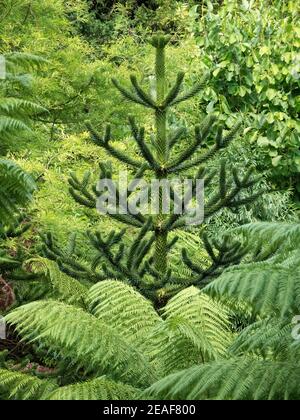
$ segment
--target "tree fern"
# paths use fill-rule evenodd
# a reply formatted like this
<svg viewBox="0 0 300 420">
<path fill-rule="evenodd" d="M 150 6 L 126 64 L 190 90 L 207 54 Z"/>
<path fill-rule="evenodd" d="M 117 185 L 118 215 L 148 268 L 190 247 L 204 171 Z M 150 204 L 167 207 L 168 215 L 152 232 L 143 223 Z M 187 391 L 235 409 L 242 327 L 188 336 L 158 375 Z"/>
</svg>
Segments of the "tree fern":
<svg viewBox="0 0 300 420">
<path fill-rule="evenodd" d="M 146 352 L 154 362 L 158 364 L 162 375 L 165 375 L 195 363 L 204 363 L 205 361 L 214 360 L 224 355 L 227 348 L 230 342 L 229 325 L 226 311 L 221 305 L 214 302 L 207 296 L 203 294 L 196 288 L 191 287 L 179 293 L 173 297 L 162 311 L 163 320 L 153 328 L 144 346 Z"/>
<path fill-rule="evenodd" d="M 54 384 L 47 380 L 43 380 L 29 374 L 23 373 L 17 371 L 5 369 L 0 369 L 0 392 L 7 396 L 7 398 L 15 400 L 19 399 L 26 400 L 32 400 L 43 399 L 55 388 Z"/>
<path fill-rule="evenodd" d="M 104 374 L 109 372 L 111 376 L 130 383 L 139 384 L 151 383 L 155 375 L 145 356 L 121 337 L 115 330 L 99 319 L 77 307 L 54 301 L 38 301 L 23 306 L 16 309 L 7 316 L 7 322 L 15 326 L 17 332 L 28 342 L 36 342 L 42 346 L 46 346 L 62 360 L 68 364 L 91 373 Z"/>
<path fill-rule="evenodd" d="M 160 318 L 153 308 L 152 304 L 130 286 L 118 281 L 109 280 L 100 282 L 91 288 L 88 296 L 91 312 L 114 328 L 130 342 L 133 342 L 141 348 L 143 352 L 148 355 L 154 364 L 159 367 L 163 375 L 186 365 L 191 360 L 202 361 L 215 359 L 219 356 L 224 354 L 230 340 L 229 325 L 226 311 L 223 306 L 214 302 L 207 296 L 194 287 L 189 288 L 176 295 L 161 312 Z"/>
<path fill-rule="evenodd" d="M 16 164 L 3 159 L 0 159 L 0 194 L 1 198 L 0 205 L 0 215 L 1 225 L 10 224 L 13 220 L 19 206 L 24 206 L 28 202 L 35 187 L 34 183 L 31 177 L 23 172 Z M 29 129 L 28 124 L 30 115 L 45 109 L 39 105 L 29 101 L 13 97 L 6 97 L 0 90 L 0 146 L 2 140 L 7 138 L 10 135 L 18 135 L 20 131 Z M 30 69 L 34 66 L 39 65 L 44 61 L 42 58 L 29 54 L 15 53 L 5 55 L 7 75 L 6 79 L 0 81 L 1 85 L 7 88 L 12 73 L 17 73 L 22 69 Z"/>
<path fill-rule="evenodd" d="M 146 395 L 156 398 L 175 399 L 296 399 L 300 399 L 299 380 L 300 367 L 299 363 L 300 349 L 299 341 L 292 339 L 292 317 L 300 311 L 299 293 L 300 289 L 299 266 L 299 224 L 263 224 L 248 225 L 238 229 L 236 233 L 243 233 L 258 250 L 255 262 L 247 263 L 228 269 L 217 279 L 204 289 L 204 292 L 217 297 L 227 304 L 251 311 L 258 319 L 243 330 L 229 347 L 225 358 L 208 363 L 199 364 L 165 377 L 150 387 Z"/>
<path fill-rule="evenodd" d="M 22 99 L 18 97 L 8 97 L 0 93 L 0 141 L 13 135 L 17 135 L 20 131 L 29 129 L 30 116 L 40 112 L 46 112 L 45 108 L 31 101 Z M 33 68 L 40 67 L 46 60 L 38 56 L 24 53 L 11 53 L 5 55 L 6 75 L 5 79 L 0 81 L 0 87 L 4 85 L 6 92 L 10 82 L 19 81 L 25 80 L 22 74 L 20 78 L 20 72 L 27 70 L 32 70 Z"/>
<path fill-rule="evenodd" d="M 137 398 L 141 391 L 129 385 L 114 381 L 104 376 L 87 381 L 59 388 L 49 395 L 46 399 L 49 400 L 132 400 Z"/>
<path fill-rule="evenodd" d="M 70 304 L 81 306 L 85 306 L 85 301 L 87 296 L 88 288 L 73 278 L 70 277 L 63 273 L 58 267 L 56 263 L 50 260 L 39 257 L 28 261 L 28 264 L 30 264 L 32 269 L 38 273 L 43 273 L 50 282 L 53 290 L 53 295 L 58 299 Z"/>
<path fill-rule="evenodd" d="M 300 223 L 283 223 L 277 222 L 271 223 L 261 222 L 259 223 L 253 223 L 242 226 L 234 230 L 234 231 L 238 233 L 242 233 L 247 236 L 253 246 L 257 246 L 258 243 L 262 243 L 268 246 L 272 244 L 280 247 L 280 251 L 295 249 L 300 248 L 298 247 L 300 235 Z"/>
<path fill-rule="evenodd" d="M 185 319 L 190 323 L 198 327 L 207 340 L 211 342 L 212 353 L 216 352 L 222 355 L 229 342 L 230 338 L 228 333 L 229 329 L 228 312 L 224 306 L 214 301 L 195 287 L 189 287 L 172 298 L 162 310 L 163 315 L 166 319 L 181 317 Z"/>
<path fill-rule="evenodd" d="M 292 334 L 293 326 L 290 319 L 280 319 L 273 318 L 269 319 L 263 319 L 256 322 L 245 328 L 238 336 L 230 348 L 230 353 L 236 356 L 247 354 L 260 357 L 265 359 L 283 361 L 289 360 L 298 363 L 300 356 L 300 347 L 298 342 L 293 339 Z"/>
<path fill-rule="evenodd" d="M 27 118 L 29 113 L 36 112 L 45 111 L 45 109 L 39 105 L 31 101 L 25 100 L 19 98 L 11 97 L 5 97 L 0 99 L 0 112 L 9 115 L 13 115 L 22 117 Z"/>
<path fill-rule="evenodd" d="M 131 400 L 136 398 L 141 394 L 141 390 L 120 382 L 116 382 L 105 376 L 99 377 L 86 381 L 80 382 L 63 387 L 59 387 L 55 380 L 41 379 L 31 374 L 7 369 L 0 369 L 0 394 L 4 395 L 11 400 L 101 400 Z"/>
<path fill-rule="evenodd" d="M 289 314 L 298 313 L 300 306 L 300 280 L 299 265 L 300 259 L 298 255 L 291 264 L 281 264 L 271 265 L 267 263 L 238 268 L 234 270 L 225 272 L 210 286 L 205 289 L 210 295 L 218 297 L 225 301 L 230 302 L 234 305 L 235 300 L 248 302 L 255 313 L 267 316 L 273 313 L 281 316 L 285 316 Z"/>
<path fill-rule="evenodd" d="M 145 339 L 150 330 L 160 321 L 160 318 L 154 309 L 150 301 L 147 300 L 132 287 L 121 282 L 112 280 L 100 282 L 91 288 L 87 297 L 91 311 L 94 315 L 118 330 L 129 342 L 136 342 Z"/>
<path fill-rule="evenodd" d="M 134 395 L 137 387 L 143 389 L 160 377 L 184 367 L 190 363 L 209 361 L 223 356 L 230 341 L 226 309 L 221 305 L 214 302 L 195 288 L 190 288 L 173 298 L 159 316 L 150 302 L 130 286 L 115 280 L 96 283 L 84 296 L 84 290 L 80 288 L 79 295 L 86 303 L 83 308 L 54 300 L 38 301 L 16 308 L 7 315 L 6 320 L 26 342 L 32 345 L 35 352 L 43 360 L 51 360 L 58 370 L 57 374 L 69 378 L 70 385 L 55 390 L 51 398 L 83 398 L 88 397 L 95 398 L 97 386 L 104 380 L 98 399 L 108 395 L 114 398 L 124 398 Z M 50 278 L 58 297 L 78 305 L 78 284 L 71 279 L 63 278 L 61 287 L 58 282 L 61 278 L 54 263 L 49 264 L 42 260 L 33 261 L 34 269 L 40 272 L 42 268 Z M 66 290 L 70 296 L 66 298 Z"/>
<path fill-rule="evenodd" d="M 4 115 L 0 116 L 0 133 L 2 133 L 2 137 L 12 131 L 24 130 L 28 129 L 28 126 L 22 121 L 15 118 L 13 118 L 9 116 L 2 116 Z"/>
<path fill-rule="evenodd" d="M 7 71 L 11 74 L 18 73 L 21 71 L 31 71 L 37 68 L 40 68 L 43 64 L 47 63 L 47 60 L 40 56 L 28 53 L 20 52 L 11 52 L 5 54 L 5 59 Z"/>
<path fill-rule="evenodd" d="M 3 225 L 12 223 L 15 219 L 19 206 L 25 206 L 31 198 L 35 188 L 35 184 L 31 176 L 26 173 L 16 164 L 8 160 L 0 159 L 0 195 L 1 199 L 0 204 L 0 216 L 1 224 Z"/>
<path fill-rule="evenodd" d="M 5 56 L 6 73 L 4 80 L 0 80 L 0 149 L 4 140 L 12 138 L 15 142 L 22 131 L 29 129 L 30 116 L 38 112 L 45 111 L 43 107 L 32 102 L 18 97 L 6 97 L 12 88 L 20 75 L 19 71 L 30 69 L 34 66 L 41 64 L 43 60 L 38 57 L 27 54 L 16 53 Z M 12 162 L 4 159 L 0 159 L 0 240 L 9 236 L 17 236 L 24 232 L 30 226 L 22 218 L 22 208 L 26 206 L 31 199 L 36 186 L 31 176 L 23 171 L 19 166 Z M 12 258 L 1 251 L 0 262 L 0 274 L 5 278 L 8 276 L 10 280 L 19 278 L 28 279 L 33 277 L 31 273 L 27 273 L 22 270 L 22 260 L 18 251 L 16 258 Z M 7 305 L 3 305 L 2 309 L 7 309 Z M 13 303 L 10 298 L 8 302 Z M 15 297 L 15 293 L 11 294 Z"/>
<path fill-rule="evenodd" d="M 257 261 L 248 264 L 244 264 L 228 269 L 215 281 L 205 288 L 205 292 L 211 295 L 219 298 L 234 305 L 237 302 L 245 302 L 249 304 L 255 314 L 259 314 L 268 317 L 272 313 L 281 317 L 298 313 L 300 309 L 300 275 L 299 271 L 300 259 L 300 250 L 296 248 L 300 238 L 300 231 L 299 224 L 290 225 L 270 224 L 257 224 L 253 226 L 247 226 L 243 228 L 244 235 L 248 233 L 252 240 L 263 241 L 263 243 L 273 246 L 279 243 L 283 245 L 279 249 L 276 245 L 274 249 L 278 251 L 271 254 L 270 258 L 260 262 L 260 254 L 257 255 Z"/>
<path fill-rule="evenodd" d="M 25 130 L 29 130 L 29 116 L 41 111 L 46 112 L 44 108 L 37 104 L 33 102 L 12 97 L 6 98 L 0 98 L 0 139 L 3 139 L 9 137 L 9 135 L 16 134 L 20 131 Z"/>
<path fill-rule="evenodd" d="M 157 399 L 172 399 L 189 400 L 202 399 L 235 400 L 245 399 L 256 400 L 269 400 L 276 399 L 285 400 L 300 399 L 299 383 L 300 367 L 298 363 L 286 361 L 280 362 L 260 360 L 252 358 L 237 358 L 228 360 L 221 360 L 217 362 L 191 367 L 188 369 L 170 375 L 150 387 L 146 394 Z"/>
</svg>

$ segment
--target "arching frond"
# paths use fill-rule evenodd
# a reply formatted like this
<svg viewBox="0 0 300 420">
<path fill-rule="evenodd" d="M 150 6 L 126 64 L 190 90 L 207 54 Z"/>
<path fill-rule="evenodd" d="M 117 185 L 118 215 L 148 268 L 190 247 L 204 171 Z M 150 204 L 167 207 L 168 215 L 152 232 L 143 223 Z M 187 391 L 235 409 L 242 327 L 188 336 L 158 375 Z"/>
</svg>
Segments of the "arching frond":
<svg viewBox="0 0 300 420">
<path fill-rule="evenodd" d="M 87 372 L 94 372 L 98 374 L 108 374 L 114 378 L 137 385 L 151 383 L 155 375 L 152 368 L 143 354 L 127 342 L 115 330 L 99 319 L 79 308 L 60 302 L 44 300 L 30 303 L 17 308 L 7 315 L 7 322 L 13 325 L 24 341 L 30 342 L 34 341 L 48 348 L 61 359 L 78 369 L 82 368 Z"/>
<path fill-rule="evenodd" d="M 229 400 L 267 400 L 276 399 L 280 400 L 299 399 L 300 395 L 299 383 L 300 367 L 298 363 L 259 360 L 250 358 L 237 358 L 235 359 L 225 360 L 197 366 L 175 373 L 164 378 L 153 385 L 146 391 L 146 395 L 159 399 L 170 399 L 189 400 L 206 399 Z"/>
<path fill-rule="evenodd" d="M 295 341 L 292 336 L 293 326 L 290 319 L 285 319 L 281 320 L 274 318 L 276 319 L 264 319 L 256 322 L 243 330 L 236 339 L 230 348 L 230 352 L 236 355 L 250 354 L 268 359 L 274 359 L 284 361 L 288 360 L 296 362 L 299 361 L 300 355 L 300 346 L 295 346 Z"/>
<path fill-rule="evenodd" d="M 56 263 L 56 262 L 40 257 L 41 258 L 36 258 L 29 261 L 33 269 L 38 272 L 43 272 L 50 281 L 55 295 L 57 299 L 73 305 L 83 306 L 88 292 L 88 288 L 75 279 L 67 275 L 60 270 Z"/>
<path fill-rule="evenodd" d="M 40 56 L 38 56 L 33 54 L 21 52 L 13 52 L 5 54 L 6 66 L 8 71 L 12 73 L 15 73 L 20 71 L 21 70 L 31 70 L 35 68 L 39 67 L 48 61 Z"/>
<path fill-rule="evenodd" d="M 5 395 L 7 395 L 8 399 L 16 400 L 20 399 L 25 400 L 31 400 L 44 399 L 48 393 L 50 393 L 56 386 L 51 382 L 47 380 L 42 380 L 36 377 L 29 374 L 23 373 L 16 371 L 4 369 L 0 369 L 0 391 Z"/>
<path fill-rule="evenodd" d="M 178 370 L 196 363 L 204 363 L 205 361 L 214 360 L 224 355 L 230 342 L 228 315 L 224 307 L 213 300 L 193 286 L 184 290 L 171 299 L 162 312 L 165 319 L 154 327 L 145 345 L 149 356 L 159 364 L 163 374 L 167 374 L 176 370 Z"/>
<path fill-rule="evenodd" d="M 0 112 L 1 114 L 5 113 L 7 115 L 5 116 L 14 115 L 26 115 L 31 113 L 36 112 L 46 111 L 46 109 L 35 103 L 30 101 L 12 97 L 7 97 L 3 98 L 0 98 Z"/>
<path fill-rule="evenodd" d="M 35 188 L 35 184 L 31 176 L 24 172 L 19 166 L 12 162 L 0 158 L 0 220 L 3 225 L 12 223 L 18 210 L 18 207 L 27 204 L 30 199 Z"/>
<path fill-rule="evenodd" d="M 275 264 L 269 261 L 243 265 L 237 267 L 226 271 L 216 280 L 204 289 L 206 293 L 212 296 L 234 304 L 238 301 L 246 302 L 250 305 L 254 313 L 268 317 L 273 313 L 283 317 L 299 312 L 300 308 L 300 273 L 299 269 L 300 261 L 300 254 L 296 253 L 284 262 L 279 264 Z"/>
<path fill-rule="evenodd" d="M 88 300 L 91 312 L 98 318 L 102 320 L 115 329 L 130 342 L 136 342 L 145 339 L 148 333 L 160 319 L 153 307 L 151 302 L 146 299 L 131 286 L 116 280 L 106 280 L 98 283 L 90 289 L 88 296 Z"/>
<path fill-rule="evenodd" d="M 104 376 L 88 381 L 74 384 L 59 388 L 49 395 L 47 399 L 52 400 L 134 400 L 141 392 L 141 391 L 124 383 L 116 382 Z"/>
<path fill-rule="evenodd" d="M 246 302 L 254 314 L 269 318 L 271 314 L 283 318 L 299 313 L 300 307 L 300 254 L 298 246 L 300 239 L 300 224 L 272 223 L 256 223 L 237 228 L 235 232 L 242 232 L 254 248 L 258 244 L 273 250 L 270 255 L 262 250 L 254 258 L 254 262 L 241 264 L 225 270 L 219 278 L 205 288 L 205 293 L 234 305 Z"/>
<path fill-rule="evenodd" d="M 2 137 L 8 132 L 13 131 L 22 130 L 26 130 L 29 128 L 28 127 L 23 121 L 16 118 L 14 118 L 10 116 L 1 115 L 0 118 L 0 133 Z"/>
<path fill-rule="evenodd" d="M 200 330 L 202 335 L 207 341 L 207 351 L 210 357 L 224 354 L 227 347 L 230 341 L 228 313 L 225 307 L 221 304 L 215 301 L 195 287 L 190 287 L 175 295 L 162 310 L 163 314 L 167 319 L 178 318 L 182 318 Z"/>
<path fill-rule="evenodd" d="M 273 223 L 262 222 L 256 223 L 247 224 L 239 228 L 235 229 L 235 231 L 244 233 L 255 245 L 259 242 L 262 242 L 270 245 L 271 243 L 279 245 L 280 247 L 287 248 L 292 247 L 294 249 L 299 242 L 300 236 L 300 223 L 283 223 L 275 222 Z"/>
</svg>

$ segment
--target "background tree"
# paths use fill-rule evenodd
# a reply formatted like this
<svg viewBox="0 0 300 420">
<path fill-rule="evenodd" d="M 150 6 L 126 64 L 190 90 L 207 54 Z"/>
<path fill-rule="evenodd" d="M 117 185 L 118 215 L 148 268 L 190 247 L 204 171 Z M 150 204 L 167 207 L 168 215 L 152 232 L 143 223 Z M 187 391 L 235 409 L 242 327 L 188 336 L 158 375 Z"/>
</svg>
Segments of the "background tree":
<svg viewBox="0 0 300 420">
<path fill-rule="evenodd" d="M 111 140 L 111 128 L 109 124 L 102 137 L 89 123 L 88 125 L 93 141 L 110 155 L 136 171 L 134 179 L 148 176 L 148 171 L 159 181 L 169 179 L 174 175 L 187 174 L 194 169 L 192 191 L 195 197 L 197 179 L 203 178 L 206 187 L 215 182 L 219 185 L 207 202 L 205 208 L 205 221 L 224 207 L 233 209 L 255 200 L 262 192 L 251 194 L 251 189 L 260 179 L 252 176 L 253 167 L 241 176 L 237 168 L 229 169 L 224 159 L 219 170 L 206 170 L 206 162 L 231 143 L 241 126 L 241 122 L 237 123 L 230 131 L 225 133 L 221 127 L 217 126 L 215 132 L 215 144 L 203 153 L 201 147 L 207 137 L 213 130 L 216 124 L 215 115 L 210 115 L 201 125 L 197 125 L 194 130 L 194 138 L 188 148 L 178 153 L 172 148 L 186 134 L 184 129 L 180 128 L 174 132 L 168 129 L 168 115 L 170 108 L 195 96 L 203 87 L 207 79 L 207 75 L 188 91 L 182 92 L 184 73 L 180 71 L 173 86 L 167 92 L 165 57 L 165 49 L 171 38 L 159 34 L 152 37 L 151 42 L 156 51 L 155 68 L 155 94 L 147 93 L 141 86 L 135 76 L 129 77 L 132 85 L 131 91 L 113 78 L 113 84 L 127 100 L 139 104 L 153 112 L 155 121 L 155 139 L 151 144 L 146 140 L 144 127 L 139 127 L 133 117 L 129 115 L 129 125 L 138 149 L 138 156 L 134 157 L 116 148 Z M 131 213 L 127 202 L 128 214 L 109 214 L 115 219 L 125 224 L 140 229 L 139 233 L 127 253 L 122 241 L 125 231 L 111 232 L 105 239 L 100 232 L 88 232 L 89 240 L 98 253 L 90 269 L 77 261 L 72 255 L 77 243 L 73 236 L 68 253 L 58 248 L 50 233 L 45 239 L 44 254 L 49 258 L 56 260 L 65 272 L 78 278 L 101 280 L 108 278 L 115 278 L 124 280 L 155 300 L 167 293 L 174 284 L 178 287 L 194 284 L 198 285 L 218 268 L 239 261 L 245 252 L 240 243 L 231 244 L 228 238 L 222 243 L 211 244 L 208 238 L 204 237 L 205 246 L 215 264 L 206 272 L 192 264 L 187 255 L 187 251 L 183 249 L 183 259 L 192 270 L 198 274 L 183 278 L 174 276 L 168 266 L 168 255 L 178 238 L 174 235 L 170 240 L 170 234 L 179 229 L 186 229 L 189 215 L 186 208 L 181 215 L 174 212 L 174 204 L 177 199 L 176 192 L 172 190 L 172 210 L 170 215 L 164 214 L 163 203 L 165 191 L 160 188 L 159 213 L 155 217 L 143 215 L 141 211 L 137 214 Z M 97 200 L 100 194 L 95 186 L 89 191 L 90 174 L 86 173 L 82 181 L 73 173 L 70 180 L 70 192 L 77 202 L 89 208 L 95 208 Z M 101 164 L 100 179 L 112 178 L 111 165 Z M 219 256 L 214 253 L 213 247 L 218 248 Z M 130 187 L 126 193 L 130 200 Z M 100 265 L 102 270 L 97 270 Z"/>
</svg>

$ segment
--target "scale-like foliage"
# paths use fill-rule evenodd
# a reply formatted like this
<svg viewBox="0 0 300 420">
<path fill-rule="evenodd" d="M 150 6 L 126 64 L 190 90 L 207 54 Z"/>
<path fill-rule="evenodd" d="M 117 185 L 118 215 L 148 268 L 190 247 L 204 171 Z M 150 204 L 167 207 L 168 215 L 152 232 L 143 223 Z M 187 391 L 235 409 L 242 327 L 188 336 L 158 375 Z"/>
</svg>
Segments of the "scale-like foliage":
<svg viewBox="0 0 300 420">
<path fill-rule="evenodd" d="M 133 139 L 139 152 L 138 158 L 132 156 L 126 151 L 119 149 L 113 139 L 111 127 L 108 123 L 102 133 L 97 131 L 88 120 L 87 125 L 92 141 L 109 155 L 136 171 L 126 192 L 117 191 L 116 210 L 108 212 L 110 217 L 138 230 L 138 234 L 134 237 L 130 247 L 125 245 L 123 230 L 119 232 L 110 232 L 105 238 L 102 232 L 89 232 L 88 236 L 91 244 L 98 254 L 95 262 L 90 269 L 76 262 L 76 254 L 66 257 L 57 244 L 47 237 L 43 255 L 58 262 L 61 269 L 78 279 L 86 279 L 89 270 L 98 281 L 114 278 L 129 283 L 160 308 L 174 293 L 174 283 L 178 292 L 188 285 L 203 286 L 203 281 L 206 285 L 218 271 L 240 260 L 244 255 L 236 244 L 221 243 L 210 267 L 202 273 L 202 268 L 194 265 L 187 254 L 187 250 L 183 251 L 183 262 L 193 271 L 188 278 L 179 278 L 173 274 L 168 256 L 177 239 L 169 239 L 173 231 L 181 229 L 186 230 L 194 216 L 188 207 L 196 198 L 198 182 L 202 178 L 206 187 L 218 178 L 218 186 L 213 195 L 206 201 L 205 222 L 224 208 L 233 209 L 248 204 L 257 198 L 262 192 L 254 192 L 252 187 L 258 183 L 261 178 L 253 176 L 254 168 L 249 168 L 246 172 L 233 169 L 223 159 L 219 170 L 209 170 L 207 162 L 229 145 L 237 135 L 242 124 L 239 120 L 227 133 L 221 126 L 216 127 L 217 119 L 212 113 L 201 123 L 194 128 L 193 138 L 186 139 L 187 145 L 183 151 L 173 146 L 187 130 L 180 127 L 176 134 L 168 126 L 169 115 L 172 107 L 197 95 L 205 86 L 208 78 L 207 74 L 188 90 L 183 89 L 184 72 L 179 72 L 173 86 L 168 89 L 166 73 L 166 47 L 171 38 L 158 33 L 150 38 L 150 43 L 155 49 L 155 60 L 154 95 L 149 94 L 134 74 L 130 76 L 131 87 L 129 88 L 115 79 L 111 81 L 124 98 L 129 101 L 144 107 L 153 113 L 155 130 L 151 145 L 144 126 L 140 126 L 130 114 L 128 119 Z M 184 172 L 192 182 L 190 193 L 184 192 L 184 197 L 180 197 L 172 186 L 170 193 L 160 186 L 157 200 L 152 199 L 151 205 L 157 204 L 157 212 L 143 214 L 142 206 L 133 210 L 135 184 L 138 179 L 147 178 L 150 171 L 152 179 L 162 183 Z M 91 174 L 87 172 L 81 180 L 73 173 L 69 181 L 71 196 L 81 205 L 93 209 L 105 195 L 95 186 L 91 185 Z M 101 163 L 99 181 L 113 180 L 113 173 L 111 165 Z M 171 201 L 170 211 L 166 213 L 164 203 Z M 207 145 L 210 135 L 214 137 L 214 144 L 209 147 Z M 177 204 L 185 202 L 181 212 L 176 211 Z M 202 219 L 194 217 L 193 223 L 202 223 Z M 193 175 L 187 174 L 189 169 L 194 169 Z M 193 276 L 194 270 L 199 276 Z"/>
</svg>

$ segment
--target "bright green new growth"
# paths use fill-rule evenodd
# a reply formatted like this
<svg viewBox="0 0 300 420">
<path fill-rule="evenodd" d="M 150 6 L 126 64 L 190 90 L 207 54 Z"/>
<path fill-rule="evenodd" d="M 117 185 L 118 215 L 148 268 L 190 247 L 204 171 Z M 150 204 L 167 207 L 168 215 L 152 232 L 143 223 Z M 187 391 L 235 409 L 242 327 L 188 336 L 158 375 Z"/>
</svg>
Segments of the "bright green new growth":
<svg viewBox="0 0 300 420">
<path fill-rule="evenodd" d="M 113 83 L 123 96 L 128 100 L 149 109 L 154 115 L 156 131 L 154 145 L 148 144 L 144 127 L 139 127 L 133 117 L 129 115 L 129 123 L 133 137 L 138 147 L 140 156 L 135 158 L 117 149 L 111 141 L 111 128 L 108 124 L 102 137 L 91 124 L 87 124 L 93 141 L 112 156 L 136 171 L 134 179 L 141 178 L 148 172 L 158 180 L 164 180 L 193 168 L 196 172 L 192 178 L 192 193 L 195 198 L 197 179 L 204 179 L 205 189 L 215 183 L 218 187 L 205 203 L 205 223 L 212 216 L 224 207 L 231 209 L 255 200 L 262 192 L 254 194 L 249 191 L 258 181 L 258 177 L 252 177 L 253 167 L 241 176 L 236 168 L 229 171 L 225 161 L 221 162 L 220 170 L 210 170 L 205 167 L 207 161 L 229 145 L 241 127 L 240 121 L 228 133 L 224 134 L 222 128 L 217 128 L 215 144 L 202 153 L 198 152 L 216 125 L 216 117 L 210 114 L 202 125 L 196 125 L 194 139 L 188 147 L 178 152 L 172 147 L 186 134 L 185 129 L 181 128 L 174 132 L 168 129 L 168 114 L 172 107 L 197 95 L 206 83 L 208 76 L 187 91 L 182 93 L 183 72 L 178 73 L 174 86 L 168 92 L 166 80 L 165 49 L 171 38 L 161 35 L 155 35 L 150 41 L 156 52 L 155 67 L 156 95 L 150 95 L 141 87 L 135 75 L 130 77 L 132 89 L 128 89 L 113 78 Z M 204 269 L 191 261 L 185 249 L 181 250 L 183 259 L 193 276 L 181 277 L 172 273 L 168 264 L 168 254 L 178 239 L 174 234 L 169 240 L 169 234 L 179 229 L 187 229 L 187 213 L 177 214 L 174 210 L 177 197 L 175 191 L 171 190 L 171 214 L 166 215 L 163 211 L 164 189 L 159 189 L 159 213 L 154 217 L 140 213 L 110 214 L 109 216 L 125 224 L 139 229 L 139 233 L 130 246 L 125 245 L 124 239 L 125 229 L 117 233 L 113 231 L 105 239 L 100 232 L 88 232 L 89 240 L 98 253 L 91 265 L 80 262 L 76 253 L 76 239 L 72 236 L 68 250 L 61 250 L 50 233 L 45 237 L 44 254 L 47 258 L 55 260 L 63 271 L 76 278 L 95 282 L 111 278 L 127 281 L 147 297 L 155 301 L 168 294 L 172 288 L 180 289 L 190 285 L 203 286 L 224 267 L 239 262 L 248 250 L 239 243 L 229 240 L 211 242 L 210 238 L 204 236 L 204 245 L 213 263 L 208 269 Z M 101 195 L 94 186 L 89 190 L 90 174 L 86 173 L 82 181 L 73 173 L 70 179 L 70 193 L 78 203 L 89 208 L 96 208 L 97 199 Z M 112 167 L 107 164 L 100 164 L 100 179 L 112 179 Z M 127 196 L 129 201 L 132 192 L 128 186 Z"/>
</svg>

